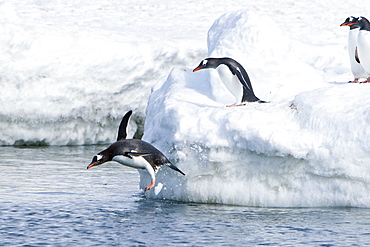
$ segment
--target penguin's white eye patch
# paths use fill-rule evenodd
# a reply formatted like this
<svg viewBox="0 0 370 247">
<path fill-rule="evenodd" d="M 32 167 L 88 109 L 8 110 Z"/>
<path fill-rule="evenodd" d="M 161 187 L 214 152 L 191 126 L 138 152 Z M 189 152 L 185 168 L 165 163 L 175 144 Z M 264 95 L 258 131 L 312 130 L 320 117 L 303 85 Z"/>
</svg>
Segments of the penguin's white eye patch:
<svg viewBox="0 0 370 247">
<path fill-rule="evenodd" d="M 98 161 L 102 159 L 103 156 L 101 155 L 96 155 L 96 157 Z"/>
<path fill-rule="evenodd" d="M 208 60 L 202 60 L 202 64 L 203 66 L 207 64 L 208 62 Z"/>
</svg>

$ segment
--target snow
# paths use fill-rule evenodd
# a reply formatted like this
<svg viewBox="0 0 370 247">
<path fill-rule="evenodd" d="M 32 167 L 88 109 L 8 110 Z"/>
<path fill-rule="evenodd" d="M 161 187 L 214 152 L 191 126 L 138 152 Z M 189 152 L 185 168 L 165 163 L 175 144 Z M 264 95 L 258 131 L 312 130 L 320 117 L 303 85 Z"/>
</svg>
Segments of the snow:
<svg viewBox="0 0 370 247">
<path fill-rule="evenodd" d="M 369 135 L 367 126 L 370 120 L 369 99 L 370 85 L 345 83 L 353 78 L 348 57 L 347 44 L 348 29 L 339 26 L 347 16 L 368 16 L 370 8 L 366 0 L 360 0 L 355 3 L 343 0 L 315 1 L 203 1 L 168 2 L 163 0 L 145 1 L 92 0 L 87 3 L 81 0 L 63 1 L 28 0 L 24 1 L 0 1 L 0 89 L 0 145 L 42 144 L 53 145 L 76 145 L 110 143 L 115 141 L 118 123 L 127 110 L 132 109 L 134 113 L 130 122 L 129 137 L 144 128 L 144 140 L 150 142 L 186 173 L 185 177 L 167 168 L 159 169 L 156 187 L 146 193 L 147 197 L 196 202 L 278 207 L 323 206 L 346 206 L 369 207 Z M 235 100 L 219 79 L 216 70 L 192 71 L 203 58 L 229 56 L 241 63 L 249 74 L 256 97 L 269 102 L 265 104 L 251 103 L 243 107 L 225 108 Z M 145 188 L 151 176 L 140 171 L 140 186 Z"/>
<path fill-rule="evenodd" d="M 156 19 L 160 16 L 149 17 L 159 11 L 165 11 L 167 7 L 143 2 L 129 6 L 121 1 L 90 1 L 88 5 L 82 1 L 64 1 L 56 3 L 47 1 L 27 1 L 23 3 L 0 2 L 0 13 L 5 17 L 0 20 L 0 50 L 1 54 L 0 61 L 0 86 L 2 90 L 0 118 L 0 145 L 10 145 L 21 143 L 34 143 L 42 142 L 51 145 L 72 145 L 108 143 L 115 139 L 116 128 L 123 114 L 131 108 L 134 112 L 131 135 L 135 132 L 136 125 L 144 122 L 146 104 L 151 88 L 157 81 L 164 79 L 174 65 L 191 63 L 205 51 L 195 44 L 191 50 L 187 49 L 188 38 L 176 34 L 174 39 L 170 39 L 176 29 L 173 24 L 160 28 L 166 18 Z"/>
<path fill-rule="evenodd" d="M 291 41 L 270 17 L 243 10 L 225 14 L 215 21 L 208 33 L 208 46 L 209 56 L 219 57 L 230 56 L 243 64 L 250 75 L 253 86 L 257 96 L 270 102 L 265 104 L 249 103 L 243 107 L 226 108 L 224 104 L 233 102 L 229 92 L 223 86 L 214 70 L 205 70 L 193 73 L 191 68 L 181 67 L 174 68 L 165 82 L 157 84 L 148 101 L 144 139 L 163 150 L 167 150 L 167 154 L 187 176 L 183 177 L 168 172 L 160 193 L 147 192 L 149 197 L 208 203 L 221 203 L 253 206 L 286 207 L 317 206 L 349 206 L 366 207 L 370 205 L 370 198 L 367 192 L 370 185 L 369 149 L 370 133 L 366 127 L 369 123 L 370 112 L 368 106 L 370 89 L 369 85 L 362 84 L 328 83 L 321 74 L 312 67 L 303 62 L 291 51 Z M 274 39 L 265 38 L 270 33 L 274 33 Z M 148 179 L 142 175 L 142 180 Z"/>
</svg>

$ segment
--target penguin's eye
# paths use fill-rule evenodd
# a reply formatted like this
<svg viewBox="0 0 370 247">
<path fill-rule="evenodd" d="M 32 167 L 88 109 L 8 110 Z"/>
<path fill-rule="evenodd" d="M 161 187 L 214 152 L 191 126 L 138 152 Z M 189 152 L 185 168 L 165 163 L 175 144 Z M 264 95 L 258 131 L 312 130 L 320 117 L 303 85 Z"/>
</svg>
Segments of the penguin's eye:
<svg viewBox="0 0 370 247">
<path fill-rule="evenodd" d="M 207 60 L 203 60 L 202 62 L 202 66 L 204 66 L 209 62 Z"/>
<path fill-rule="evenodd" d="M 97 161 L 101 160 L 103 156 L 101 155 L 96 155 Z"/>
</svg>

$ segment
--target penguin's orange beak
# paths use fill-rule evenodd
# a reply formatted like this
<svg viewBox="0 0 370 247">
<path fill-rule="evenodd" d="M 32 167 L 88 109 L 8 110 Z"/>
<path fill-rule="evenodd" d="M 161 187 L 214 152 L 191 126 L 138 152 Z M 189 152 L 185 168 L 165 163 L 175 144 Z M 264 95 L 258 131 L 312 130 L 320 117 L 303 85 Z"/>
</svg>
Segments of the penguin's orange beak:
<svg viewBox="0 0 370 247">
<path fill-rule="evenodd" d="M 199 70 L 203 68 L 200 66 L 196 68 L 192 71 L 195 72 Z"/>
<path fill-rule="evenodd" d="M 92 161 L 91 162 L 87 167 L 87 169 L 88 169 L 98 164 L 97 156 L 94 156 Z"/>
<path fill-rule="evenodd" d="M 87 168 L 88 169 L 89 169 L 96 165 L 96 163 L 92 163 L 88 165 Z"/>
<path fill-rule="evenodd" d="M 345 22 L 340 25 L 341 26 L 348 26 L 348 24 L 349 23 Z"/>
</svg>

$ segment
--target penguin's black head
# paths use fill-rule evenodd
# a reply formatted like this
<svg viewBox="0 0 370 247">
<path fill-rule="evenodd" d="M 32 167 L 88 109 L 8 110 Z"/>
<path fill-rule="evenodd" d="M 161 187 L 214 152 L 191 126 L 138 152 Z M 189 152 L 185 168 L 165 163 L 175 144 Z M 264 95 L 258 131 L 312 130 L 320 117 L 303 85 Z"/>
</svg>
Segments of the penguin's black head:
<svg viewBox="0 0 370 247">
<path fill-rule="evenodd" d="M 341 27 L 342 25 L 344 26 L 349 26 L 351 30 L 353 29 L 360 28 L 359 21 L 360 18 L 359 17 L 355 17 L 351 16 L 348 22 L 345 22 L 345 25 L 342 24 Z"/>
<path fill-rule="evenodd" d="M 370 27 L 369 28 L 370 24 L 367 18 L 361 16 L 358 20 L 357 22 L 361 27 L 362 28 L 364 27 L 367 31 Z"/>
<path fill-rule="evenodd" d="M 199 70 L 204 69 L 217 68 L 220 64 L 220 63 L 219 59 L 215 58 L 207 58 L 203 60 L 202 60 L 198 66 L 192 71 L 195 72 Z"/>
<path fill-rule="evenodd" d="M 355 17 L 351 16 L 352 17 L 348 17 L 340 26 L 350 26 L 350 30 L 351 29 L 359 28 L 359 17 Z"/>
<path fill-rule="evenodd" d="M 112 157 L 108 154 L 104 154 L 106 150 L 103 151 L 98 154 L 94 156 L 91 162 L 87 167 L 87 169 L 94 167 L 92 166 L 97 166 L 102 164 L 104 163 L 112 160 Z"/>
<path fill-rule="evenodd" d="M 354 18 L 352 15 L 351 17 L 347 17 L 346 20 L 339 26 L 349 26 L 347 25 L 351 22 L 352 18 Z"/>
</svg>

